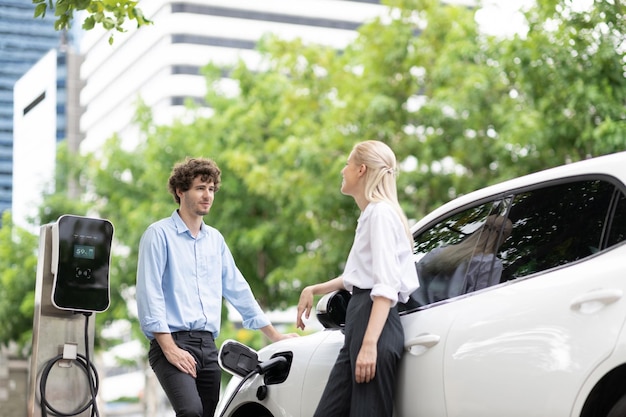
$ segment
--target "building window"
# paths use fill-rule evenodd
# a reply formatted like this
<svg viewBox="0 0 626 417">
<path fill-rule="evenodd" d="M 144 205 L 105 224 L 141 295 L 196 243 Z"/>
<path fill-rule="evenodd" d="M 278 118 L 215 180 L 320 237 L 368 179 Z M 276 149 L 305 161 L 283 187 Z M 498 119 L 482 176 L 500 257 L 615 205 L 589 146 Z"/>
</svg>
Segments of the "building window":
<svg viewBox="0 0 626 417">
<path fill-rule="evenodd" d="M 25 107 L 23 111 L 23 115 L 25 115 L 38 105 L 41 102 L 45 99 L 46 95 L 45 91 L 39 95 L 36 99 L 27 106 Z"/>
</svg>

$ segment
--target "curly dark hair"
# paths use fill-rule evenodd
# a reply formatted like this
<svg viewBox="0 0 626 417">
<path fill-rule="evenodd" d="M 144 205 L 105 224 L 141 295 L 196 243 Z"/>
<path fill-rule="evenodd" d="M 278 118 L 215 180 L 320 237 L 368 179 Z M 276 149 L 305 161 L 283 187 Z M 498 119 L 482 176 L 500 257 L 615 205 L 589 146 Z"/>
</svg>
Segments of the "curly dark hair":
<svg viewBox="0 0 626 417">
<path fill-rule="evenodd" d="M 210 181 L 214 181 L 215 191 L 218 191 L 221 179 L 221 172 L 218 166 L 213 160 L 206 158 L 188 158 L 183 161 L 176 164 L 173 168 L 168 181 L 168 188 L 177 203 L 180 204 L 180 199 L 176 192 L 178 190 L 186 191 L 190 189 L 194 179 L 199 176 L 203 182 Z"/>
</svg>

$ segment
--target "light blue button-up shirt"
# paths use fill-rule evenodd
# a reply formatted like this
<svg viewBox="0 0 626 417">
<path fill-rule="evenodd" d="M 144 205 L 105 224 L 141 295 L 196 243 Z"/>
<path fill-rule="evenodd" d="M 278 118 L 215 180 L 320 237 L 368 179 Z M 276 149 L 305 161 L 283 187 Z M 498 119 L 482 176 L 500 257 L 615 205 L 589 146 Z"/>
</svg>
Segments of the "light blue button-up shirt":
<svg viewBox="0 0 626 417">
<path fill-rule="evenodd" d="M 172 333 L 178 331 L 203 330 L 211 332 L 216 339 L 219 333 L 221 320 L 222 297 L 229 301 L 243 317 L 243 326 L 247 328 L 258 329 L 271 323 L 256 301 L 249 285 L 236 266 L 231 253 L 221 233 L 217 230 L 203 223 L 198 235 L 195 239 L 175 209 L 170 218 L 163 219 L 150 225 L 142 236 L 139 247 L 136 294 L 137 305 L 141 328 L 148 339 L 153 339 L 155 332 Z"/>
</svg>

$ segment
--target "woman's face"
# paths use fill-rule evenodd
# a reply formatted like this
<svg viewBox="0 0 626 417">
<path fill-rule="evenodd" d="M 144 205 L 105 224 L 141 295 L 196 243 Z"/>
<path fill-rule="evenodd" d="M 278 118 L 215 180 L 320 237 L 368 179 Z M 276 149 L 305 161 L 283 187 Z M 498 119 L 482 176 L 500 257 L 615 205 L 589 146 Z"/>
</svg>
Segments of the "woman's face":
<svg viewBox="0 0 626 417">
<path fill-rule="evenodd" d="M 353 154 L 351 153 L 344 167 L 341 172 L 343 179 L 342 181 L 341 192 L 346 195 L 354 196 L 358 189 L 357 183 L 358 184 L 364 170 L 364 165 L 355 163 Z"/>
</svg>

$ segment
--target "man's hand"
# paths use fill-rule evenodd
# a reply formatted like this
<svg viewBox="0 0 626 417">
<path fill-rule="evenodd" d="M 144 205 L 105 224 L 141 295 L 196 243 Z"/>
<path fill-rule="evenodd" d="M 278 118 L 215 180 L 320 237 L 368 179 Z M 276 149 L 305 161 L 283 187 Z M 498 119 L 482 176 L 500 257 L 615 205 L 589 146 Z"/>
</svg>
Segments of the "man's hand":
<svg viewBox="0 0 626 417">
<path fill-rule="evenodd" d="M 193 356 L 187 351 L 178 347 L 170 333 L 155 333 L 154 335 L 166 358 L 170 363 L 182 372 L 187 373 L 196 379 L 197 373 L 196 375 L 197 365 Z"/>
<path fill-rule="evenodd" d="M 260 329 L 268 338 L 270 341 L 275 342 L 285 339 L 295 337 L 299 337 L 298 333 L 286 333 L 284 334 L 279 332 L 270 324 Z"/>
</svg>

